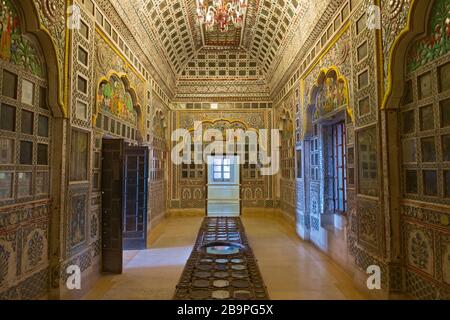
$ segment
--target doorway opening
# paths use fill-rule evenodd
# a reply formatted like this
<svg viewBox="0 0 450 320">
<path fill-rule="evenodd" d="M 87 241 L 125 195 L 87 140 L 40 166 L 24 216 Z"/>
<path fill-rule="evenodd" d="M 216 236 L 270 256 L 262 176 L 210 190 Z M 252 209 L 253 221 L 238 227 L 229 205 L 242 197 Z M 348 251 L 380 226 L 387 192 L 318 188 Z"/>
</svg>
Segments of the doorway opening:
<svg viewBox="0 0 450 320">
<path fill-rule="evenodd" d="M 122 273 L 123 267 L 123 255 L 125 250 L 142 250 L 147 248 L 147 208 L 148 186 L 148 148 L 129 144 L 122 139 L 108 139 L 104 138 L 102 144 L 102 218 L 102 272 Z"/>
<path fill-rule="evenodd" d="M 207 177 L 207 201 L 206 199 L 207 216 L 212 217 L 225 216 L 227 217 L 240 216 L 241 210 L 240 187 L 240 174 L 239 157 L 237 156 L 221 155 L 216 155 L 212 156 L 208 156 Z"/>
</svg>

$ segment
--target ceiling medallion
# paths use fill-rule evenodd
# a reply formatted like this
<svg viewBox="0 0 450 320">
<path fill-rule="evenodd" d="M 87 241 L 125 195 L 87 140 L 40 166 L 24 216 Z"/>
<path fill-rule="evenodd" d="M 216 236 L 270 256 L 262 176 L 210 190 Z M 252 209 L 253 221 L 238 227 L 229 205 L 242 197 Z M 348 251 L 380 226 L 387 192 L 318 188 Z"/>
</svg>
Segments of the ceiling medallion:
<svg viewBox="0 0 450 320">
<path fill-rule="evenodd" d="M 243 26 L 243 21 L 247 8 L 247 0 L 197 0 L 197 14 L 198 20 L 201 25 L 205 25 L 207 31 L 213 31 L 216 24 L 217 24 L 220 31 L 224 32 L 228 30 L 230 24 L 234 24 L 235 27 L 240 28 Z"/>
</svg>

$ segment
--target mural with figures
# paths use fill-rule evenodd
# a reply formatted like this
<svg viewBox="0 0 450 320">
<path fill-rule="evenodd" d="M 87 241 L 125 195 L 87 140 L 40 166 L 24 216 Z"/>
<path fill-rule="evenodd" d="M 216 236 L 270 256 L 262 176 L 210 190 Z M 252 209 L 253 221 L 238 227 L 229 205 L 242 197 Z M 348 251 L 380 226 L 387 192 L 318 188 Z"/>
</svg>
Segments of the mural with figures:
<svg viewBox="0 0 450 320">
<path fill-rule="evenodd" d="M 105 112 L 115 116 L 122 120 L 135 124 L 137 120 L 137 114 L 134 108 L 132 96 L 126 89 L 123 81 L 114 75 L 110 77 L 109 81 L 104 81 L 100 83 L 97 100 L 98 111 Z"/>
<path fill-rule="evenodd" d="M 341 78 L 339 78 L 335 70 L 331 70 L 326 73 L 323 70 L 320 74 L 317 83 L 313 89 L 313 94 L 311 102 L 316 104 L 315 118 L 317 119 L 326 114 L 345 106 L 348 104 L 347 98 L 347 89 L 345 81 Z"/>
<path fill-rule="evenodd" d="M 407 61 L 408 71 L 412 72 L 431 61 L 436 59 L 446 54 L 450 49 L 450 2 L 446 0 L 436 0 L 436 1 L 432 9 L 428 27 L 428 34 L 417 42 L 411 49 L 407 57 Z"/>
<path fill-rule="evenodd" d="M 31 41 L 24 37 L 22 34 L 18 17 L 17 12 L 10 0 L 4 0 L 0 5 L 0 59 L 10 62 L 22 67 L 36 75 L 42 77 L 44 74 L 44 69 L 39 58 L 39 56 Z"/>
</svg>

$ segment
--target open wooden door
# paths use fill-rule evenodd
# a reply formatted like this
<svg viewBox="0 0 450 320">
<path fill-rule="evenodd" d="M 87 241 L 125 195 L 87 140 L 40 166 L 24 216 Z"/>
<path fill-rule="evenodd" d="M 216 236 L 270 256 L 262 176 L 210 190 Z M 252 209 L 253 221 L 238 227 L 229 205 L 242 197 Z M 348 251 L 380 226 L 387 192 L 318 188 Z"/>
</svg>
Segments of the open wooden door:
<svg viewBox="0 0 450 320">
<path fill-rule="evenodd" d="M 123 221 L 123 140 L 115 140 L 103 139 L 102 162 L 102 271 L 121 274 L 123 266 L 123 235 L 122 231 Z"/>
<path fill-rule="evenodd" d="M 103 139 L 102 162 L 102 268 L 103 272 L 122 273 L 123 265 L 123 250 L 138 250 L 146 248 L 147 240 L 147 211 L 148 177 L 148 147 L 129 146 L 121 139 Z"/>
<path fill-rule="evenodd" d="M 123 239 L 123 248 L 126 250 L 137 250 L 146 249 L 147 245 L 147 206 L 148 184 L 148 147 L 125 146 L 124 150 L 124 210 Z"/>
</svg>

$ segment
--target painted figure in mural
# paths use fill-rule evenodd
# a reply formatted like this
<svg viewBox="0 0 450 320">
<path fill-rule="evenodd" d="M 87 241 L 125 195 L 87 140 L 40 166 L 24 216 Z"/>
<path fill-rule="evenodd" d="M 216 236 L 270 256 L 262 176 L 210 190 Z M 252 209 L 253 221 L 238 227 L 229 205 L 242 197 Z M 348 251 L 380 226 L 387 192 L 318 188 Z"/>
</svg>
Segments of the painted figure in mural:
<svg viewBox="0 0 450 320">
<path fill-rule="evenodd" d="M 119 79 L 113 76 L 108 82 L 101 82 L 98 93 L 97 102 L 99 109 L 105 111 L 122 119 L 135 123 L 136 119 L 137 119 L 136 112 L 134 109 L 133 101 L 131 96 L 125 89 L 123 82 Z"/>
<path fill-rule="evenodd" d="M 10 62 L 23 67 L 34 74 L 42 77 L 44 74 L 43 67 L 38 54 L 31 41 L 24 37 L 21 33 L 19 19 L 15 10 L 9 0 L 5 0 L 0 3 L 0 59 Z"/>
<path fill-rule="evenodd" d="M 9 62 L 11 58 L 11 52 L 12 36 L 18 32 L 17 27 L 17 20 L 7 6 L 1 8 L 2 10 L 0 18 L 1 37 L 0 48 L 0 58 Z"/>
<path fill-rule="evenodd" d="M 322 115 L 326 114 L 343 106 L 346 104 L 345 91 L 346 90 L 344 81 L 337 79 L 336 73 L 332 73 L 327 75 L 323 81 L 319 86 L 316 97 L 316 114 L 317 118 Z"/>
</svg>

